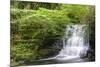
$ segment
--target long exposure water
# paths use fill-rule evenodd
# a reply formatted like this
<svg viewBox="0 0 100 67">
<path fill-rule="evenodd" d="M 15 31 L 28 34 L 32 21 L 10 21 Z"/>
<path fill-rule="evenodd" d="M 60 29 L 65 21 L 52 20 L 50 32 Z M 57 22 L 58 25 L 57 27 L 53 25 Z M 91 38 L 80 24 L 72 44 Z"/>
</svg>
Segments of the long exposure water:
<svg viewBox="0 0 100 67">
<path fill-rule="evenodd" d="M 85 26 L 87 25 L 69 25 L 71 26 L 67 26 L 66 31 L 66 33 L 63 40 L 63 48 L 56 57 L 57 60 L 66 60 L 76 58 L 80 58 L 81 55 L 85 55 L 86 54 L 89 47 L 88 43 L 85 43 L 84 35 L 85 33 L 85 29 L 86 31 Z M 68 36 L 68 32 L 70 35 L 69 39 L 68 37 L 67 39 Z"/>
</svg>

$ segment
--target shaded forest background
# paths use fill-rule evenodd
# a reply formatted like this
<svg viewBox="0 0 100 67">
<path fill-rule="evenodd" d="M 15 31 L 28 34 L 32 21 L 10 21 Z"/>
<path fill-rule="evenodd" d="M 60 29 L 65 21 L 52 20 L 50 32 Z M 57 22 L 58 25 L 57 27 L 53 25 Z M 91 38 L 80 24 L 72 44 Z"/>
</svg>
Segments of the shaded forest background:
<svg viewBox="0 0 100 67">
<path fill-rule="evenodd" d="M 69 4 L 51 3 L 36 2 L 16 1 L 11 1 L 11 11 L 10 9 L 11 15 L 11 50 L 11 64 L 14 65 L 15 65 L 23 63 L 30 62 L 33 60 L 37 60 L 38 59 L 52 57 L 58 54 L 62 47 L 62 38 L 64 35 L 65 30 L 66 26 L 66 25 L 75 24 L 84 24 L 88 25 L 89 37 L 90 49 L 92 49 L 92 51 L 89 51 L 91 55 L 89 57 L 91 62 L 95 60 L 95 6 L 91 5 L 87 5 Z M 57 46 L 58 45 L 60 46 Z"/>
</svg>

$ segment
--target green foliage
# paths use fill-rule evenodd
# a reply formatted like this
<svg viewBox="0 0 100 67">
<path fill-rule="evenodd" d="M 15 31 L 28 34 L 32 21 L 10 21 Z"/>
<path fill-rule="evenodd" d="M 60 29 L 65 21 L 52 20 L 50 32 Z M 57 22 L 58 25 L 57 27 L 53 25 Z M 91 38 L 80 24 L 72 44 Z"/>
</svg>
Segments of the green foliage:
<svg viewBox="0 0 100 67">
<path fill-rule="evenodd" d="M 60 4 L 56 3 L 50 3 L 38 2 L 34 2 L 26 1 L 28 2 L 24 1 L 11 1 L 12 5 L 11 3 L 11 8 L 15 8 L 24 9 L 32 9 L 36 10 L 40 8 L 39 7 L 45 8 L 48 9 L 60 9 Z"/>
</svg>

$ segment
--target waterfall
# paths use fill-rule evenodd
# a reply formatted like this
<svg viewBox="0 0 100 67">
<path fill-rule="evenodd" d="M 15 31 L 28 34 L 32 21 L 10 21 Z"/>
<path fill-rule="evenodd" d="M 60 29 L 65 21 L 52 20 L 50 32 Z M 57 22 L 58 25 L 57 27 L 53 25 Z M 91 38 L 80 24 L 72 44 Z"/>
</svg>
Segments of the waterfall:
<svg viewBox="0 0 100 67">
<path fill-rule="evenodd" d="M 66 60 L 76 58 L 80 58 L 81 55 L 86 55 L 87 51 L 89 47 L 89 43 L 86 42 L 89 42 L 85 40 L 84 36 L 86 28 L 86 25 L 70 25 L 66 27 L 65 37 L 64 35 L 63 40 L 63 47 L 59 53 L 56 57 L 57 60 Z"/>
<path fill-rule="evenodd" d="M 64 61 L 69 60 L 69 61 L 72 60 L 71 62 L 75 60 L 74 59 L 78 58 L 78 61 L 83 61 L 83 59 L 81 59 L 81 56 L 85 56 L 87 53 L 88 48 L 89 50 L 89 44 L 88 37 L 85 38 L 86 31 L 87 27 L 86 25 L 69 25 L 66 27 L 65 34 L 63 37 L 63 47 L 59 53 L 59 54 L 54 57 L 42 59 L 39 59 L 39 61 L 48 60 L 56 59 L 57 60 L 62 61 L 66 60 Z M 75 61 L 77 61 L 76 59 Z"/>
</svg>

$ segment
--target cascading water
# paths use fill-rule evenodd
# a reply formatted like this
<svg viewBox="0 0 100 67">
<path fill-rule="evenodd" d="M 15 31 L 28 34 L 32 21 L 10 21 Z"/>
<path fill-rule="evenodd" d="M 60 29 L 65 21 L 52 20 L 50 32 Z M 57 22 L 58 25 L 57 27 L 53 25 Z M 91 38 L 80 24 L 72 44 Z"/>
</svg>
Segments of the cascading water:
<svg viewBox="0 0 100 67">
<path fill-rule="evenodd" d="M 86 55 L 87 51 L 89 47 L 89 46 L 88 42 L 87 44 L 84 38 L 85 31 L 86 29 L 86 25 L 71 25 L 67 26 L 65 35 L 63 39 L 63 49 L 61 49 L 61 50 L 57 56 L 56 57 L 57 60 L 66 60 L 76 58 L 80 58 L 81 55 Z"/>
<path fill-rule="evenodd" d="M 86 33 L 85 30 L 86 32 L 86 25 L 69 25 L 66 27 L 65 36 L 63 38 L 63 47 L 59 53 L 59 54 L 54 57 L 49 58 L 41 59 L 38 61 L 42 60 L 40 61 L 47 60 L 51 60 L 55 59 L 61 61 L 65 61 L 65 63 L 68 59 L 68 63 L 70 59 L 71 63 L 73 61 L 73 62 L 77 60 L 73 60 L 76 59 L 76 57 L 79 61 L 83 61 L 84 60 L 79 57 L 83 56 L 87 54 L 87 51 L 89 47 L 88 36 L 87 39 L 84 38 Z"/>
</svg>

